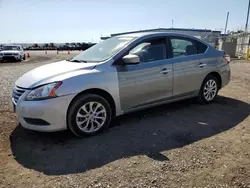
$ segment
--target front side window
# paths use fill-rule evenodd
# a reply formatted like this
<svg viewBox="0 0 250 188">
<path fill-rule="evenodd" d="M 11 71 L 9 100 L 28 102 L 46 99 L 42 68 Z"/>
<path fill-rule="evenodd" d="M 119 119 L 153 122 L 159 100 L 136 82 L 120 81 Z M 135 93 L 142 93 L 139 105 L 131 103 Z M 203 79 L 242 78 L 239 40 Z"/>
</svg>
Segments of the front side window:
<svg viewBox="0 0 250 188">
<path fill-rule="evenodd" d="M 118 37 L 113 37 L 95 45 L 86 50 L 72 59 L 71 61 L 88 62 L 99 62 L 104 61 L 110 58 L 118 52 L 123 48 L 129 43 L 133 40 L 135 39 L 135 37 L 121 36 L 116 36 Z"/>
<path fill-rule="evenodd" d="M 141 63 L 155 61 L 161 60 L 165 59 L 166 46 L 165 45 L 165 39 L 154 39 L 156 40 L 151 40 L 143 42 L 138 45 L 131 50 L 130 49 L 129 54 L 134 54 L 139 56 L 140 60 Z"/>
<path fill-rule="evenodd" d="M 186 56 L 193 55 L 197 54 L 197 50 L 195 45 L 191 41 L 187 39 L 175 38 L 171 38 L 170 40 L 172 45 L 173 57 L 182 57 Z"/>
</svg>

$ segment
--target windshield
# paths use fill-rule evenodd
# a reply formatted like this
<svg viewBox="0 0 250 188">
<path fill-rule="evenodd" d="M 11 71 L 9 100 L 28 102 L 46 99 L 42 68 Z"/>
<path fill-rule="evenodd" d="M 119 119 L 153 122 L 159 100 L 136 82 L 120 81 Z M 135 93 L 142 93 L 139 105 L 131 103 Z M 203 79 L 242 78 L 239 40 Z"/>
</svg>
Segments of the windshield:
<svg viewBox="0 0 250 188">
<path fill-rule="evenodd" d="M 18 46 L 3 46 L 2 50 L 20 50 L 20 47 Z"/>
<path fill-rule="evenodd" d="M 83 62 L 99 62 L 104 61 L 110 58 L 115 54 L 118 52 L 134 39 L 136 38 L 130 37 L 119 36 L 117 37 L 113 37 L 102 42 L 93 46 L 75 57 L 70 61 L 72 61 L 78 62 L 76 61 Z"/>
</svg>

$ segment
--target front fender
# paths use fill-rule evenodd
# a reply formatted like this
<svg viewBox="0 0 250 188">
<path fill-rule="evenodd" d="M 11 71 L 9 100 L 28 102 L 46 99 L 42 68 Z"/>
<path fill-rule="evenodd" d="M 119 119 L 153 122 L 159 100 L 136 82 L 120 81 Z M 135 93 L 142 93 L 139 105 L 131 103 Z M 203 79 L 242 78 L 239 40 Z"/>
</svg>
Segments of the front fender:
<svg viewBox="0 0 250 188">
<path fill-rule="evenodd" d="M 73 76 L 64 80 L 63 79 L 63 84 L 57 89 L 56 94 L 56 95 L 61 96 L 68 95 L 72 95 L 72 94 L 76 95 L 86 90 L 91 89 L 99 89 L 103 90 L 107 92 L 111 95 L 115 102 L 116 108 L 116 114 L 119 115 L 123 112 L 121 112 L 120 103 L 120 99 L 117 73 L 115 67 L 110 66 L 107 71 L 107 69 L 104 69 L 106 70 L 100 68 L 91 70 L 87 73 L 85 74 L 81 74 Z"/>
</svg>

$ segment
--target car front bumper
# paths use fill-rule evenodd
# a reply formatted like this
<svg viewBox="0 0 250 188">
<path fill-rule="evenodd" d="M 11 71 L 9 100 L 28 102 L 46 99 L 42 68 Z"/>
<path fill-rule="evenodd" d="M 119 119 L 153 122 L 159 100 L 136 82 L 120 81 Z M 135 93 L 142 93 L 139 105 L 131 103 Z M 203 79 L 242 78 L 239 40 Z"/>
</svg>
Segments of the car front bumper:
<svg viewBox="0 0 250 188">
<path fill-rule="evenodd" d="M 72 100 L 74 96 L 75 95 L 66 95 L 68 96 L 63 96 L 55 98 L 45 100 L 35 101 L 26 101 L 24 100 L 18 101 L 17 105 L 13 104 L 16 109 L 16 112 L 18 116 L 18 119 L 20 123 L 24 128 L 37 131 L 46 132 L 52 132 L 56 131 L 65 130 L 67 129 L 67 112 L 69 105 Z M 47 123 L 42 123 L 45 122 Z"/>
<path fill-rule="evenodd" d="M 22 59 L 21 55 L 2 55 L 4 56 L 0 56 L 0 60 L 21 60 Z"/>
</svg>

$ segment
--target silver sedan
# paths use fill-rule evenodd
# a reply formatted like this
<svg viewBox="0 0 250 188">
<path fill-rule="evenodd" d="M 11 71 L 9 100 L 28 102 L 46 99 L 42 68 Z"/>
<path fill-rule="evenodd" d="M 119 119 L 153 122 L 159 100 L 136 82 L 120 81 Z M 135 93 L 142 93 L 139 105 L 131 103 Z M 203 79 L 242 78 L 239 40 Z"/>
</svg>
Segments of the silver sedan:
<svg viewBox="0 0 250 188">
<path fill-rule="evenodd" d="M 205 104 L 212 102 L 220 89 L 229 83 L 230 77 L 230 72 L 229 61 L 224 52 L 217 50 L 208 44 L 194 37 L 173 33 L 162 33 L 141 33 L 117 36 L 106 40 L 90 48 L 68 61 L 62 61 L 42 66 L 28 72 L 18 79 L 13 90 L 12 101 L 20 122 L 23 127 L 29 129 L 39 131 L 58 131 L 68 129 L 78 136 L 92 135 L 101 131 L 109 126 L 112 117 L 117 116 L 134 111 L 188 98 L 196 97 L 200 103 Z"/>
</svg>

